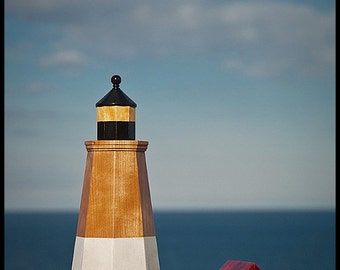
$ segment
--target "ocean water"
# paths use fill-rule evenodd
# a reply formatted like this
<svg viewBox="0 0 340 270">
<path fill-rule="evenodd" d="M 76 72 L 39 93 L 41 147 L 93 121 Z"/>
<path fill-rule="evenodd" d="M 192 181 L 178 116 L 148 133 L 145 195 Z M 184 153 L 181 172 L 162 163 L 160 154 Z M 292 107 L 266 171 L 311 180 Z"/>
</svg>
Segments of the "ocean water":
<svg viewBox="0 0 340 270">
<path fill-rule="evenodd" d="M 201 212 L 196 211 L 172 212 L 154 211 L 154 217 L 161 270 L 217 270 L 228 260 L 248 261 L 257 263 L 262 270 L 336 270 L 335 211 L 276 211 L 270 212 L 266 211 L 246 212 L 221 211 Z M 55 270 L 71 269 L 78 213 L 4 213 L 4 270 L 39 270 Z"/>
</svg>

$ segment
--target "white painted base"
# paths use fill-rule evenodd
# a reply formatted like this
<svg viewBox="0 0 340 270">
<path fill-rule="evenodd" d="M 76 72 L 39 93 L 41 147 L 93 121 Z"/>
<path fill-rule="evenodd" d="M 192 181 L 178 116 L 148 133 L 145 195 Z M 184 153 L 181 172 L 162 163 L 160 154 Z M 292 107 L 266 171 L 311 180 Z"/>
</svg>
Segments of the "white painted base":
<svg viewBox="0 0 340 270">
<path fill-rule="evenodd" d="M 104 270 L 108 269 L 123 270 L 160 270 L 157 245 L 156 236 L 135 238 L 86 238 L 77 236 L 75 242 L 72 266 L 72 270 L 76 270 L 80 269 L 85 270 L 90 270 L 99 269 Z"/>
</svg>

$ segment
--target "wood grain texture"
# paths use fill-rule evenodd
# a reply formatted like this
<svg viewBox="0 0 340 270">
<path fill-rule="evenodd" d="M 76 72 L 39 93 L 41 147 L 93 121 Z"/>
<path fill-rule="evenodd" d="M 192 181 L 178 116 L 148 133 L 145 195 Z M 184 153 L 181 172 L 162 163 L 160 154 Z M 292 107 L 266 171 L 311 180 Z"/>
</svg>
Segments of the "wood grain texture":
<svg viewBox="0 0 340 270">
<path fill-rule="evenodd" d="M 97 122 L 112 121 L 122 121 L 135 122 L 135 108 L 128 106 L 105 106 L 101 107 L 97 107 L 96 109 L 97 115 Z"/>
<path fill-rule="evenodd" d="M 148 143 L 144 141 L 118 140 L 103 140 L 101 141 L 91 141 L 85 142 L 88 152 L 78 221 L 77 236 L 84 237 L 111 238 L 143 237 L 155 235 L 153 215 L 149 188 L 145 158 L 145 153 Z"/>
<path fill-rule="evenodd" d="M 77 233 L 77 235 L 85 235 L 86 220 L 88 204 L 88 196 L 90 189 L 91 178 L 92 172 L 92 164 L 93 154 L 92 152 L 88 152 L 86 160 L 86 164 L 84 178 L 82 191 L 80 207 L 78 218 Z"/>
<path fill-rule="evenodd" d="M 152 207 L 147 171 L 146 161 L 145 156 L 143 152 L 138 152 L 137 155 L 137 160 L 138 170 L 140 189 L 141 199 L 142 215 L 143 226 L 144 232 L 144 236 L 152 236 L 156 234 L 155 232 Z"/>
</svg>

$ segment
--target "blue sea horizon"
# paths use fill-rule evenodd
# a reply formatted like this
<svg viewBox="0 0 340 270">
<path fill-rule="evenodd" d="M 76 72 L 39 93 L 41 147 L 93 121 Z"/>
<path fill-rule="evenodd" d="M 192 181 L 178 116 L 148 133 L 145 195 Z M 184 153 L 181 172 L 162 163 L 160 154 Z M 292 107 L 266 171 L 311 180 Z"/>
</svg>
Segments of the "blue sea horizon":
<svg viewBox="0 0 340 270">
<path fill-rule="evenodd" d="M 288 269 L 303 270 L 311 269 L 336 270 L 335 219 L 335 210 L 280 210 L 181 210 L 154 210 L 154 217 L 160 264 L 161 270 L 200 270 L 217 270 L 228 260 L 234 260 L 255 262 L 263 270 L 267 269 L 284 270 Z M 5 237 L 4 248 L 4 270 L 56 269 L 61 270 L 71 268 L 78 215 L 77 211 L 27 212 L 4 211 L 4 233 Z"/>
</svg>

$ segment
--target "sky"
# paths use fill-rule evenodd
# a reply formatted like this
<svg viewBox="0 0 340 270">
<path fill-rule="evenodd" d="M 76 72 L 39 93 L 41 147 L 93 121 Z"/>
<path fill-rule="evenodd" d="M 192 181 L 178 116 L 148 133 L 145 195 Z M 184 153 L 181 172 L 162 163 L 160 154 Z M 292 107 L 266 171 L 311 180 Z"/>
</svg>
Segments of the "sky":
<svg viewBox="0 0 340 270">
<path fill-rule="evenodd" d="M 112 89 L 111 76 L 118 73 L 122 79 L 120 87 L 136 104 L 136 140 L 149 141 L 149 146 L 145 153 L 153 210 L 178 209 L 335 209 L 335 1 L 254 0 L 244 1 L 201 0 L 145 1 L 115 0 L 5 0 L 4 19 L 4 79 L 4 159 L 4 190 L 6 211 L 61 210 L 79 211 L 87 151 L 83 142 L 96 139 L 96 103 Z"/>
</svg>

